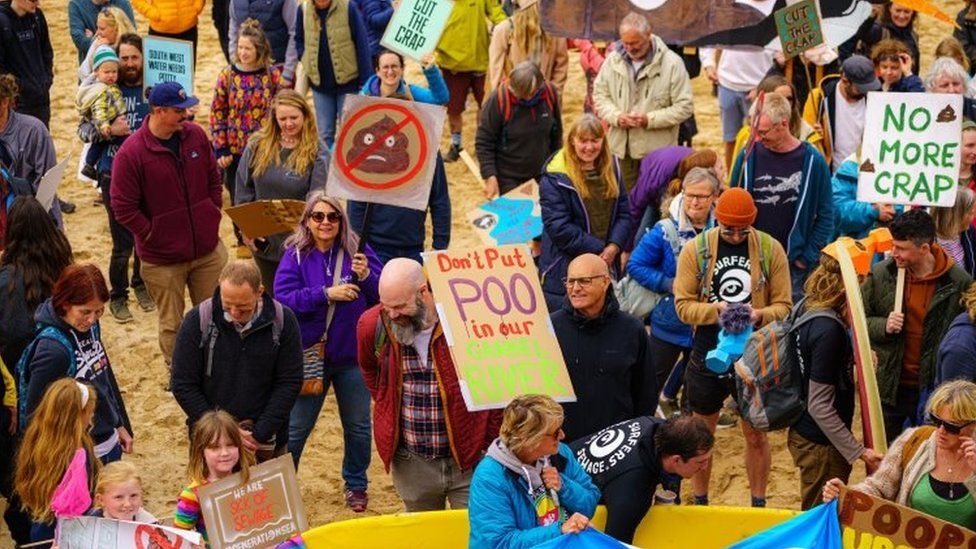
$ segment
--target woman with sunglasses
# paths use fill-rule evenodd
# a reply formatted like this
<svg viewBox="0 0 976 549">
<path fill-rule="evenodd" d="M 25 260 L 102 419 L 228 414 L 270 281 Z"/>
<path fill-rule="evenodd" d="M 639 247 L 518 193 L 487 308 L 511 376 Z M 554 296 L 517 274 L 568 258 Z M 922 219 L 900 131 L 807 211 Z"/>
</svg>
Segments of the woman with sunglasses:
<svg viewBox="0 0 976 549">
<path fill-rule="evenodd" d="M 928 425 L 906 430 L 896 439 L 883 459 L 877 471 L 860 483 L 849 487 L 854 490 L 892 501 L 969 529 L 976 529 L 976 444 L 973 440 L 973 434 L 976 429 L 976 383 L 964 380 L 953 380 L 936 387 L 926 406 Z M 824 484 L 822 501 L 829 502 L 836 498 L 844 482 L 835 478 Z"/>
<path fill-rule="evenodd" d="M 275 278 L 275 297 L 294 311 L 301 329 L 306 376 L 301 393 L 290 414 L 288 446 L 297 466 L 304 447 L 318 417 L 330 384 L 334 387 L 343 430 L 344 452 L 342 471 L 347 506 L 359 513 L 366 509 L 367 469 L 370 462 L 370 398 L 357 363 L 356 325 L 362 313 L 379 301 L 378 280 L 382 266 L 370 247 L 358 252 L 359 236 L 348 226 L 339 201 L 316 190 L 309 198 L 298 227 L 285 243 L 286 247 Z M 320 385 L 308 372 L 323 371 Z"/>
<path fill-rule="evenodd" d="M 314 189 L 324 188 L 327 175 L 329 159 L 328 149 L 321 146 L 317 134 L 315 116 L 304 97 L 290 88 L 278 92 L 271 103 L 270 112 L 261 127 L 249 141 L 242 154 L 236 174 L 234 201 L 236 205 L 262 200 L 291 199 L 304 201 Z M 259 238 L 250 238 L 245 233 L 242 240 L 250 249 L 262 275 L 262 282 L 269 294 L 274 294 L 275 273 L 284 252 L 284 243 L 289 233 L 280 233 Z"/>
</svg>

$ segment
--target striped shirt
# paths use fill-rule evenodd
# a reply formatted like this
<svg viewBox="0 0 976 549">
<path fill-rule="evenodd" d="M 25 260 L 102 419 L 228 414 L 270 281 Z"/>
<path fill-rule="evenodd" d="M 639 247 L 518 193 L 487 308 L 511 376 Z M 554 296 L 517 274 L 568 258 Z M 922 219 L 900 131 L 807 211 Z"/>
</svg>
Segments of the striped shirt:
<svg viewBox="0 0 976 549">
<path fill-rule="evenodd" d="M 433 359 L 430 350 L 431 336 L 423 337 L 419 334 L 415 342 L 426 347 L 423 353 L 418 353 L 413 346 L 403 345 L 401 352 L 403 371 L 403 388 L 401 408 L 401 428 L 403 448 L 409 452 L 429 459 L 449 457 L 450 453 L 447 431 L 438 381 L 433 368 Z"/>
<path fill-rule="evenodd" d="M 206 529 L 201 511 L 197 493 L 197 489 L 207 483 L 199 483 L 194 480 L 191 484 L 183 489 L 177 499 L 177 507 L 174 519 L 174 527 L 186 530 L 194 530 L 201 534 L 205 545 L 208 540 Z"/>
</svg>

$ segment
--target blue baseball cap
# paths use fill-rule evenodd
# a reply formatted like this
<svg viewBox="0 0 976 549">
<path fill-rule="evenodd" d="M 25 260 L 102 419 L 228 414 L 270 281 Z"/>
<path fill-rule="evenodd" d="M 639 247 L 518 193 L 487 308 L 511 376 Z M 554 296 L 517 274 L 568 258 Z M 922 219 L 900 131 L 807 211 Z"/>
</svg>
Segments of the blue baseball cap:
<svg viewBox="0 0 976 549">
<path fill-rule="evenodd" d="M 176 81 L 159 83 L 151 88 L 148 100 L 150 105 L 156 107 L 189 108 L 198 104 L 199 100 L 193 96 L 188 96 L 182 85 Z"/>
</svg>

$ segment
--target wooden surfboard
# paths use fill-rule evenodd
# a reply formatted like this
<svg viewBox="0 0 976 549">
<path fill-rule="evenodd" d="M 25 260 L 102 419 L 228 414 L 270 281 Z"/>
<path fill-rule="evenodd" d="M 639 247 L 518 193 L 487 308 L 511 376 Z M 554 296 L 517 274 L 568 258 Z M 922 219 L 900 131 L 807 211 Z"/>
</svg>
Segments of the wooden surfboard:
<svg viewBox="0 0 976 549">
<path fill-rule="evenodd" d="M 839 262 L 846 294 L 853 342 L 858 393 L 865 446 L 873 449 L 882 454 L 888 451 L 881 405 L 861 291 L 857 273 L 848 246 L 839 241 L 835 247 L 835 257 Z M 859 245 L 851 240 L 850 245 Z"/>
</svg>

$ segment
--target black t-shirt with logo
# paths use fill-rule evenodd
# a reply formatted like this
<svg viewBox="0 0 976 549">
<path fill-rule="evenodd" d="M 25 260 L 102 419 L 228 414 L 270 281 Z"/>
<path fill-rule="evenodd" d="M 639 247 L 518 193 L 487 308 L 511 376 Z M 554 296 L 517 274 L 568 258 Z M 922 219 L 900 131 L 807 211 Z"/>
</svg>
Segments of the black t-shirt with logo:
<svg viewBox="0 0 976 549">
<path fill-rule="evenodd" d="M 749 254 L 748 239 L 744 239 L 740 244 L 732 244 L 719 237 L 715 264 L 710 275 L 710 285 L 708 301 L 712 303 L 722 302 L 729 303 L 751 303 L 751 272 Z M 705 355 L 716 347 L 720 327 L 717 324 L 697 327 L 695 333 L 693 341 L 693 352 L 701 357 Z"/>
</svg>

